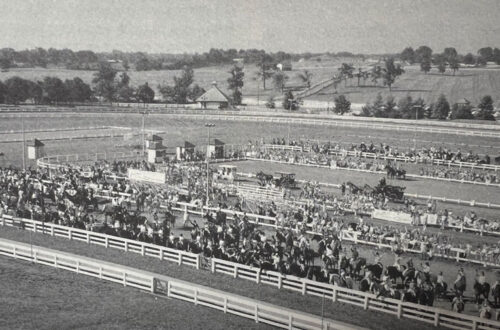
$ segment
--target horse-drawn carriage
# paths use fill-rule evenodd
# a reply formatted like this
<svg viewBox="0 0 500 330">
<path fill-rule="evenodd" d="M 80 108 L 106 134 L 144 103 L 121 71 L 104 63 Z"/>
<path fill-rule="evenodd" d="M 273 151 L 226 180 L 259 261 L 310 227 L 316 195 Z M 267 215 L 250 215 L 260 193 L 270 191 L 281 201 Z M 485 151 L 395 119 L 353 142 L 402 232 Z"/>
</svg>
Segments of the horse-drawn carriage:
<svg viewBox="0 0 500 330">
<path fill-rule="evenodd" d="M 280 176 L 278 177 L 273 179 L 273 183 L 276 187 L 289 189 L 297 187 L 297 183 L 295 179 L 295 175 L 294 173 L 284 172 L 276 172 L 276 174 Z"/>
<path fill-rule="evenodd" d="M 232 183 L 237 177 L 237 166 L 231 165 L 220 165 L 216 172 L 213 175 L 214 182 L 215 181 L 224 180 L 229 182 Z"/>
</svg>

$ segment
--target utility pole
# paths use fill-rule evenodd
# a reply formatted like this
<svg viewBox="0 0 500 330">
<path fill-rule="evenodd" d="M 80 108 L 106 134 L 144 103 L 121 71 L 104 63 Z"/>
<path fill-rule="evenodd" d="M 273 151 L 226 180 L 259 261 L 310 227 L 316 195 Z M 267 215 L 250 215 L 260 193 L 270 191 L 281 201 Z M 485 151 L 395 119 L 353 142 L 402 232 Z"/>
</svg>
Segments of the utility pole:
<svg viewBox="0 0 500 330">
<path fill-rule="evenodd" d="M 25 115 L 21 114 L 22 133 L 22 160 L 23 170 L 26 170 L 26 164 L 25 139 L 25 135 L 24 120 L 24 116 Z"/>
<path fill-rule="evenodd" d="M 207 178 L 206 187 L 206 205 L 208 209 L 209 203 L 209 169 L 210 149 L 210 129 L 211 127 L 215 127 L 215 124 L 205 123 L 205 127 L 207 127 L 208 133 L 207 149 L 206 158 L 207 167 L 206 168 L 206 174 Z"/>
<path fill-rule="evenodd" d="M 142 157 L 146 156 L 145 155 L 145 116 L 146 112 L 144 110 L 142 113 L 141 111 L 142 117 Z"/>
</svg>

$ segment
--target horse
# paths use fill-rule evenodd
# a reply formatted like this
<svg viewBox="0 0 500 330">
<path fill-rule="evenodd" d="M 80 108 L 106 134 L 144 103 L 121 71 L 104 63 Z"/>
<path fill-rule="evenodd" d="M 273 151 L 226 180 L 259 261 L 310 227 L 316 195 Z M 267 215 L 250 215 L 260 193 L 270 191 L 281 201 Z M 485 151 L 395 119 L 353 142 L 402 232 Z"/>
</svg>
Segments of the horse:
<svg viewBox="0 0 500 330">
<path fill-rule="evenodd" d="M 500 282 L 496 282 L 494 286 L 493 286 L 491 290 L 491 294 L 494 299 L 494 302 L 495 306 L 499 306 L 500 302 Z"/>
<path fill-rule="evenodd" d="M 355 259 L 353 258 L 351 258 L 349 262 L 350 266 L 349 265 L 350 271 L 350 276 L 353 278 L 359 278 L 361 271 L 366 265 L 366 258 L 359 257 Z"/>
<path fill-rule="evenodd" d="M 378 263 L 374 264 L 370 264 L 365 266 L 364 269 L 370 271 L 373 276 L 378 279 L 380 279 L 381 276 L 383 271 L 383 266 L 381 263 Z"/>
<path fill-rule="evenodd" d="M 474 291 L 474 295 L 476 304 L 481 304 L 484 300 L 488 300 L 490 291 L 490 284 L 486 282 L 482 284 L 481 284 L 477 281 L 476 280 L 473 287 Z"/>
<path fill-rule="evenodd" d="M 402 272 L 398 270 L 398 268 L 394 266 L 389 266 L 386 268 L 385 275 L 389 277 L 390 280 L 394 283 L 396 283 L 398 279 L 401 279 L 402 282 L 404 282 L 404 277 Z"/>
<path fill-rule="evenodd" d="M 256 175 L 256 177 L 259 181 L 259 185 L 261 186 L 265 186 L 270 183 L 273 179 L 273 175 L 267 174 L 266 175 L 263 171 L 259 171 Z"/>
</svg>

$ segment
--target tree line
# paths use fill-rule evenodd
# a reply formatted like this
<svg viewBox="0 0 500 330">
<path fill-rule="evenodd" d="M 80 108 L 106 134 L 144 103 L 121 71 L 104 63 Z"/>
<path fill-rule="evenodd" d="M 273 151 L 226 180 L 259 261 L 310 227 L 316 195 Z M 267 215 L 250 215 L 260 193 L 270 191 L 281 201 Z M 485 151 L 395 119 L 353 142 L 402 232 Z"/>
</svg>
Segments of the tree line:
<svg viewBox="0 0 500 330">
<path fill-rule="evenodd" d="M 296 60 L 303 58 L 309 58 L 318 54 L 309 53 L 295 54 L 280 51 L 273 53 L 267 53 L 263 50 L 253 49 L 241 50 L 231 49 L 220 49 L 212 48 L 208 52 L 191 54 L 170 54 L 166 53 L 154 54 L 143 52 L 124 52 L 117 50 L 110 52 L 94 52 L 90 50 L 74 51 L 70 49 L 58 49 L 52 48 L 46 49 L 38 47 L 38 48 L 17 51 L 11 48 L 0 48 L 0 68 L 5 69 L 20 67 L 28 68 L 33 67 L 46 67 L 50 65 L 69 69 L 84 70 L 97 70 L 100 62 L 120 63 L 123 71 L 133 68 L 138 71 L 151 70 L 179 70 L 186 66 L 196 68 L 224 64 L 233 64 L 235 59 L 240 59 L 247 63 L 257 63 L 264 56 L 271 58 L 273 63 Z M 331 55 L 357 56 L 357 55 L 345 52 Z"/>
<path fill-rule="evenodd" d="M 369 117 L 386 118 L 417 119 L 437 119 L 441 120 L 450 119 L 468 119 L 495 120 L 494 113 L 494 101 L 490 95 L 486 95 L 482 97 L 475 110 L 469 102 L 461 104 L 456 103 L 451 106 L 444 94 L 441 94 L 436 101 L 426 106 L 425 101 L 421 98 L 414 99 L 409 95 L 396 101 L 392 96 L 388 96 L 384 102 L 380 92 L 374 101 L 365 105 L 362 109 L 361 116 Z"/>
<path fill-rule="evenodd" d="M 429 47 L 424 45 L 415 49 L 408 47 L 403 50 L 399 55 L 400 59 L 410 64 L 419 63 L 421 69 L 424 73 L 428 73 L 431 69 L 433 64 L 437 68 L 440 73 L 444 73 L 448 67 L 455 74 L 460 67 L 460 64 L 468 65 L 483 66 L 487 64 L 487 62 L 494 62 L 500 65 L 500 48 L 484 47 L 479 49 L 476 54 L 468 53 L 464 55 L 458 53 L 456 49 L 452 47 L 446 47 L 442 53 L 433 53 L 433 50 Z"/>
</svg>

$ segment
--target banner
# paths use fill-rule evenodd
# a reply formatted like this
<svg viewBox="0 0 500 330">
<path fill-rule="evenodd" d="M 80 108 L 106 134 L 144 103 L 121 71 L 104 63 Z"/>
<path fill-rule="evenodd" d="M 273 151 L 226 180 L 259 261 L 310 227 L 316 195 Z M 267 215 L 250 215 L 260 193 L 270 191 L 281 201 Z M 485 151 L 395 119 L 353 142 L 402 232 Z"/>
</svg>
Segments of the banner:
<svg viewBox="0 0 500 330">
<path fill-rule="evenodd" d="M 143 171 L 141 170 L 132 169 L 128 169 L 128 176 L 130 180 L 135 181 L 139 181 L 153 183 L 162 184 L 166 183 L 166 173 L 162 172 Z"/>
<path fill-rule="evenodd" d="M 422 216 L 423 220 L 422 222 L 428 225 L 438 225 L 438 215 L 436 214 L 429 214 L 427 213 Z"/>
<path fill-rule="evenodd" d="M 407 213 L 385 210 L 375 209 L 372 213 L 372 218 L 376 219 L 389 221 L 401 223 L 406 224 L 411 224 L 412 220 L 411 215 Z"/>
</svg>

